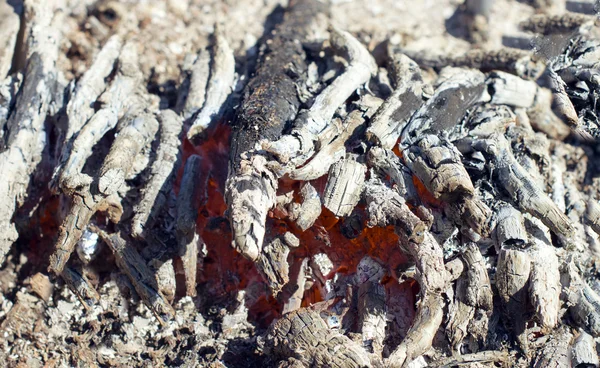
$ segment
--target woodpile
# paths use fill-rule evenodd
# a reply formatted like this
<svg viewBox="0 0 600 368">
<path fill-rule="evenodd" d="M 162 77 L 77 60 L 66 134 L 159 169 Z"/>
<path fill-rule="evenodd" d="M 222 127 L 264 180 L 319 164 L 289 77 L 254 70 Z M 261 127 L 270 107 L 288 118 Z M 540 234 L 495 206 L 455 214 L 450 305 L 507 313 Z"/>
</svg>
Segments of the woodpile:
<svg viewBox="0 0 600 368">
<path fill-rule="evenodd" d="M 210 19 L 203 43 L 194 44 L 192 35 L 178 39 L 194 51 L 177 60 L 165 48 L 178 49 L 173 23 L 189 16 L 177 1 L 164 1 L 163 24 L 148 26 L 134 10 L 144 2 L 46 0 L 0 1 L 3 43 L 0 59 L 0 315 L 0 356 L 10 366 L 263 366 L 285 367 L 600 366 L 596 345 L 600 336 L 600 160 L 600 31 L 597 18 L 586 5 L 567 5 L 580 13 L 566 12 L 553 0 L 518 25 L 533 45 L 527 49 L 481 47 L 495 37 L 490 0 L 467 1 L 456 10 L 455 17 L 464 17 L 471 49 L 461 53 L 412 48 L 387 36 L 374 46 L 335 23 L 335 5 L 321 0 L 295 0 L 273 12 L 252 49 L 232 37 L 226 21 Z"/>
</svg>

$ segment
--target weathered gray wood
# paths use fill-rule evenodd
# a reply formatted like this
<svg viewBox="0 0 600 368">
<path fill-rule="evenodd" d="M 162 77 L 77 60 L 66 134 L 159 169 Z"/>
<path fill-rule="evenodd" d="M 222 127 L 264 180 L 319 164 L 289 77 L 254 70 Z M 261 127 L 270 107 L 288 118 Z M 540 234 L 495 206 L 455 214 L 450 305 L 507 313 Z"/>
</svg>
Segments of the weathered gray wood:
<svg viewBox="0 0 600 368">
<path fill-rule="evenodd" d="M 62 20 L 63 12 L 56 10 L 61 6 L 59 1 L 29 1 L 25 7 L 25 20 L 28 24 L 27 45 L 27 59 L 22 87 L 6 125 L 8 132 L 4 150 L 0 154 L 0 170 L 4 179 L 0 181 L 0 242 L 0 265 L 4 262 L 6 255 L 14 241 L 19 237 L 12 219 L 14 212 L 23 202 L 27 195 L 31 177 L 37 166 L 42 160 L 42 155 L 47 138 L 44 126 L 50 103 L 53 99 L 58 70 L 54 67 L 58 57 L 61 33 L 57 24 Z"/>
<path fill-rule="evenodd" d="M 366 166 L 358 162 L 351 157 L 339 161 L 331 166 L 327 182 L 323 196 L 323 205 L 338 217 L 344 217 L 349 215 L 359 201 L 364 184 L 366 172 Z"/>
<path fill-rule="evenodd" d="M 210 76 L 207 86 L 204 103 L 187 134 L 189 140 L 194 141 L 214 122 L 218 121 L 223 115 L 225 104 L 234 87 L 235 69 L 235 61 L 233 53 L 226 39 L 219 26 L 216 24 L 214 35 L 214 45 L 213 49 Z M 201 88 L 201 82 L 199 86 L 194 85 L 194 88 Z M 195 93 L 190 96 L 196 98 Z"/>
<path fill-rule="evenodd" d="M 141 199 L 134 207 L 134 214 L 131 227 L 133 237 L 143 238 L 144 234 L 144 230 L 150 226 L 166 202 L 169 194 L 170 188 L 180 163 L 180 147 L 181 143 L 180 136 L 183 126 L 182 119 L 170 110 L 165 110 L 160 112 L 158 116 L 159 125 L 159 145 L 157 149 L 155 159 L 150 169 L 150 176 L 142 191 Z"/>
</svg>

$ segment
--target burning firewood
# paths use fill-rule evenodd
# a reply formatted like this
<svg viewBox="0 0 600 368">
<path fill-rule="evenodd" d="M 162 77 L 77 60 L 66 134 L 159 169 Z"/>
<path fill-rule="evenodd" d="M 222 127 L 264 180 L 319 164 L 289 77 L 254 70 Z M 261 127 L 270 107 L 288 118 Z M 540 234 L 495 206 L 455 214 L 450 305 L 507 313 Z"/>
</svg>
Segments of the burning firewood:
<svg viewBox="0 0 600 368">
<path fill-rule="evenodd" d="M 6 177 L 0 185 L 0 264 L 0 343 L 10 364 L 19 356 L 35 357 L 40 365 L 73 365 L 74 359 L 105 366 L 170 365 L 297 367 L 314 366 L 354 367 L 598 365 L 595 340 L 600 336 L 600 285 L 597 274 L 600 247 L 600 185 L 597 160 L 600 34 L 593 16 L 549 11 L 537 14 L 525 4 L 518 20 L 509 12 L 512 28 L 535 32 L 522 38 L 535 44 L 532 50 L 497 48 L 503 37 L 497 8 L 517 5 L 474 0 L 455 7 L 455 15 L 470 21 L 460 37 L 449 19 L 441 38 L 422 48 L 424 40 L 403 27 L 396 36 L 378 24 L 367 30 L 343 1 L 295 0 L 259 20 L 252 7 L 164 0 L 141 2 L 33 0 L 0 2 L 5 49 L 0 53 L 0 165 Z M 410 21 L 418 2 L 403 10 Z"/>
</svg>

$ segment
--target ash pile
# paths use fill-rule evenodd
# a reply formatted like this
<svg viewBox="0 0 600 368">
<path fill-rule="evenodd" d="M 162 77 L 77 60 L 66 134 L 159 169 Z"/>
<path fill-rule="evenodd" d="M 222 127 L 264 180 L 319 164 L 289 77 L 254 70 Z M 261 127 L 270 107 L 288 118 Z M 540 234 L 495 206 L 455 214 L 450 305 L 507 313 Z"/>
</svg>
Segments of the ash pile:
<svg viewBox="0 0 600 368">
<path fill-rule="evenodd" d="M 0 173 L 0 290 L 0 356 L 11 366 L 161 366 L 388 367 L 463 366 L 600 366 L 596 344 L 600 335 L 600 282 L 597 267 L 600 250 L 600 30 L 593 3 L 579 2 L 541 2 L 525 5 L 539 11 L 518 24 L 520 48 L 483 48 L 496 35 L 489 1 L 465 1 L 453 15 L 464 22 L 469 51 L 444 53 L 407 47 L 407 41 L 391 37 L 367 44 L 335 23 L 334 4 L 313 0 L 296 0 L 265 17 L 265 33 L 253 40 L 228 37 L 227 22 L 197 21 L 205 43 L 180 35 L 190 28 L 171 26 L 202 8 L 167 1 L 164 9 L 136 3 L 25 0 L 0 4 L 6 47 L 0 55 Z M 141 22 L 144 12 L 158 14 L 163 23 Z"/>
</svg>

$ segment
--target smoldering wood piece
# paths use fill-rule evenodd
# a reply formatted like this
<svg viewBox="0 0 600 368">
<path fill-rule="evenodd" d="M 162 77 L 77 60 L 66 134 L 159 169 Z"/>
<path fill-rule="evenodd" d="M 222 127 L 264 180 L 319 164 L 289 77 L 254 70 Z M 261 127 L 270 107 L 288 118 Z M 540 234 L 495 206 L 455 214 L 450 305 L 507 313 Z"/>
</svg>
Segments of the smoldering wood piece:
<svg viewBox="0 0 600 368">
<path fill-rule="evenodd" d="M 536 83 L 530 80 L 526 80 L 511 74 L 499 71 L 493 71 L 488 77 L 487 83 L 491 89 L 491 103 L 508 105 L 514 107 L 519 107 L 528 108 L 533 105 L 538 87 Z"/>
<path fill-rule="evenodd" d="M 486 91 L 485 78 L 484 74 L 478 70 L 464 69 L 454 73 L 442 83 L 435 91 L 432 97 L 416 112 L 405 126 L 401 134 L 401 144 L 406 146 L 414 143 L 425 134 L 439 134 L 443 132 L 452 130 L 464 116 L 467 110 L 476 103 L 481 101 Z"/>
<path fill-rule="evenodd" d="M 406 55 L 399 53 L 392 53 L 389 61 L 393 84 L 395 89 L 390 97 L 385 101 L 372 118 L 366 132 L 367 139 L 373 143 L 377 144 L 386 149 L 391 149 L 396 143 L 404 127 L 408 122 L 414 113 L 420 108 L 423 103 L 423 80 L 419 66 Z"/>
<path fill-rule="evenodd" d="M 461 196 L 458 200 L 448 203 L 444 208 L 446 215 L 454 222 L 462 226 L 465 226 L 475 231 L 479 236 L 488 237 L 491 231 L 489 222 L 493 212 L 490 209 L 479 197 L 475 195 L 473 196 Z"/>
<path fill-rule="evenodd" d="M 600 362 L 596 348 L 596 343 L 593 337 L 584 331 L 579 331 L 579 335 L 574 340 L 571 347 L 571 361 L 572 367 L 599 367 Z"/>
<path fill-rule="evenodd" d="M 405 162 L 410 169 L 419 179 L 427 189 L 436 199 L 440 199 L 447 202 L 454 201 L 462 196 L 472 196 L 475 190 L 468 174 L 462 163 L 460 154 L 453 145 L 446 141 L 442 141 L 438 136 L 432 135 L 426 135 L 420 139 L 407 149 L 404 153 Z"/>
<path fill-rule="evenodd" d="M 359 202 L 361 193 L 363 189 L 367 170 L 365 165 L 357 161 L 351 157 L 349 157 L 339 161 L 331 166 L 327 182 L 323 196 L 323 205 L 332 212 L 335 216 L 342 217 L 348 216 Z"/>
<path fill-rule="evenodd" d="M 203 206 L 207 199 L 207 195 L 206 191 L 208 176 L 202 169 L 202 158 L 197 155 L 192 155 L 187 159 L 181 181 L 179 193 L 177 199 L 176 236 L 178 242 L 179 252 L 184 267 L 186 290 L 186 295 L 195 296 L 196 292 L 196 279 L 198 256 L 198 243 L 202 241 L 196 231 L 196 223 L 199 211 Z"/>
<path fill-rule="evenodd" d="M 158 285 L 153 273 L 132 244 L 128 244 L 119 233 L 110 234 L 92 225 L 90 229 L 98 234 L 105 243 L 109 246 L 115 257 L 117 265 L 122 272 L 126 274 L 133 285 L 137 293 L 156 318 L 162 324 L 174 316 L 174 310 L 159 290 L 158 292 Z"/>
<path fill-rule="evenodd" d="M 144 147 L 150 145 L 158 128 L 158 124 L 153 116 L 146 114 L 136 117 L 130 115 L 126 118 L 105 159 L 92 186 L 86 184 L 70 194 L 73 201 L 71 207 L 60 228 L 58 239 L 55 245 L 55 252 L 51 255 L 49 269 L 56 274 L 61 274 L 67 262 L 76 245 L 92 216 L 98 211 L 103 211 L 107 213 L 109 220 L 115 223 L 119 222 L 123 212 L 119 190 L 126 187 L 125 180 L 129 178 L 134 163 L 134 159 Z"/>
<path fill-rule="evenodd" d="M 461 284 L 457 284 L 456 291 L 456 295 L 449 302 L 446 315 L 447 322 L 445 327 L 447 335 L 453 351 L 459 351 L 464 339 L 469 333 L 469 322 L 473 320 L 476 308 L 463 302 L 460 295 L 464 294 L 464 282 Z"/>
<path fill-rule="evenodd" d="M 26 35 L 27 57 L 24 79 L 13 109 L 6 123 L 7 134 L 4 149 L 0 154 L 0 170 L 4 179 L 0 181 L 0 242 L 0 265 L 4 262 L 6 255 L 14 241 L 19 237 L 12 219 L 15 211 L 26 199 L 32 175 L 41 161 L 47 137 L 44 125 L 49 107 L 53 100 L 58 74 L 55 64 L 58 58 L 59 43 L 62 36 L 56 24 L 62 19 L 63 13 L 59 10 L 60 2 L 30 1 L 25 4 L 25 20 L 28 26 Z"/>
<path fill-rule="evenodd" d="M 166 202 L 176 171 L 180 164 L 180 151 L 181 141 L 179 137 L 182 131 L 183 125 L 182 119 L 171 110 L 163 110 L 158 114 L 159 128 L 159 143 L 156 153 L 155 159 L 150 169 L 150 176 L 142 191 L 141 199 L 134 207 L 134 216 L 132 220 L 131 230 L 134 237 L 143 238 L 145 229 L 149 228 Z"/>
<path fill-rule="evenodd" d="M 594 23 L 596 17 L 582 14 L 566 12 L 566 13 L 558 15 L 536 14 L 532 16 L 528 19 L 520 23 L 519 26 L 522 30 L 537 33 L 544 35 L 548 35 L 560 33 L 565 33 L 577 30 L 582 25 L 589 22 Z"/>
<path fill-rule="evenodd" d="M 308 42 L 318 17 L 326 8 L 321 2 L 314 0 L 296 0 L 286 11 L 283 22 L 278 26 L 262 47 L 254 77 L 248 83 L 244 89 L 241 103 L 237 110 L 233 125 L 233 133 L 231 141 L 229 176 L 226 185 L 225 196 L 230 214 L 234 248 L 250 260 L 256 260 L 260 254 L 264 237 L 266 217 L 269 209 L 275 204 L 277 184 L 277 177 L 267 165 L 267 159 L 254 153 L 257 143 L 262 140 L 274 141 L 280 138 L 284 130 L 295 118 L 301 103 L 297 90 L 306 83 L 307 74 L 306 55 L 301 43 Z"/>
<path fill-rule="evenodd" d="M 552 101 L 552 92 L 546 88 L 539 87 L 536 94 L 533 106 L 526 110 L 533 128 L 546 134 L 551 138 L 562 140 L 568 136 L 571 132 L 569 126 L 564 123 L 551 109 Z"/>
<path fill-rule="evenodd" d="M 0 44 L 0 80 L 4 79 L 8 74 L 12 67 L 14 54 L 17 43 L 17 37 L 21 24 L 21 15 L 24 9 L 22 4 L 11 5 L 8 1 L 2 1 L 0 4 L 0 22 L 2 26 L 0 30 L 0 40 L 2 40 Z"/>
<path fill-rule="evenodd" d="M 546 66 L 540 61 L 536 61 L 531 52 L 527 51 L 510 48 L 503 48 L 495 50 L 472 49 L 461 55 L 438 55 L 425 51 L 417 51 L 401 50 L 409 57 L 423 67 L 439 69 L 447 66 L 472 68 L 479 69 L 484 72 L 495 70 L 505 71 L 519 76 L 526 79 L 536 80 L 541 74 Z"/>
<path fill-rule="evenodd" d="M 567 216 L 561 211 L 557 207 L 548 195 L 541 189 L 537 186 L 535 182 L 527 172 L 516 160 L 511 150 L 510 145 L 505 137 L 501 135 L 496 135 L 488 148 L 488 152 L 491 152 L 497 177 L 496 183 L 504 189 L 510 196 L 513 201 L 522 209 L 528 212 L 539 219 L 555 233 L 568 236 L 572 233 L 574 229 Z"/>
<path fill-rule="evenodd" d="M 213 35 L 214 42 L 210 72 L 210 78 L 207 84 L 204 104 L 188 131 L 187 136 L 190 141 L 195 142 L 199 137 L 212 123 L 217 121 L 222 117 L 227 98 L 232 93 L 235 76 L 235 62 L 234 55 L 219 25 L 215 25 L 215 31 Z"/>
<path fill-rule="evenodd" d="M 343 128 L 336 134 L 332 132 L 336 137 L 326 144 L 324 139 L 323 144 L 309 162 L 301 167 L 292 170 L 289 174 L 290 179 L 306 181 L 313 180 L 325 175 L 333 164 L 346 156 L 346 144 L 348 140 L 361 134 L 364 130 L 365 122 L 374 114 L 377 109 L 377 101 L 369 103 L 365 101 L 365 104 L 361 104 L 347 115 L 343 123 Z M 366 100 L 366 98 L 359 100 L 362 101 Z"/>
<path fill-rule="evenodd" d="M 256 261 L 256 266 L 268 284 L 271 291 L 274 296 L 277 296 L 285 284 L 289 283 L 289 265 L 287 259 L 290 249 L 280 238 L 276 238 L 270 242 L 263 248 L 263 252 Z"/>
<path fill-rule="evenodd" d="M 157 259 L 152 259 L 149 263 L 153 272 L 155 272 L 155 277 L 157 281 L 157 287 L 159 292 L 163 294 L 168 302 L 172 303 L 174 299 L 176 291 L 176 279 L 175 270 L 173 266 L 173 259 L 168 259 L 167 261 L 163 262 Z"/>
<path fill-rule="evenodd" d="M 158 130 L 159 123 L 153 115 L 148 113 L 144 113 L 131 119 L 127 119 L 126 125 L 121 128 L 103 162 L 98 174 L 98 180 L 97 187 L 99 193 L 107 197 L 117 193 L 125 185 L 125 180 L 130 179 L 134 158 L 140 153 L 144 147 L 149 146 L 153 140 Z"/>
<path fill-rule="evenodd" d="M 69 194 L 81 187 L 91 183 L 91 178 L 81 172 L 87 160 L 94 151 L 90 148 L 95 146 L 105 134 L 116 126 L 119 119 L 125 113 L 125 109 L 140 109 L 134 101 L 135 89 L 140 86 L 142 75 L 139 69 L 137 45 L 133 42 L 127 42 L 123 48 L 119 56 L 117 73 L 110 86 L 101 96 L 100 100 L 105 103 L 104 107 L 97 111 L 83 127 L 73 142 L 70 153 L 63 165 L 59 181 L 60 187 L 65 193 Z"/>
<path fill-rule="evenodd" d="M 566 9 L 571 12 L 578 13 L 588 14 L 592 15 L 597 13 L 597 9 L 595 9 L 595 0 L 566 0 Z"/>
<path fill-rule="evenodd" d="M 425 236 L 425 232 L 429 230 L 427 225 L 414 214 L 410 210 L 405 201 L 397 192 L 388 187 L 377 178 L 373 178 L 366 182 L 363 193 L 366 202 L 368 218 L 367 226 L 372 227 L 385 227 L 389 225 L 394 225 L 399 236 L 406 241 L 412 241 L 418 243 L 422 242 Z"/>
<path fill-rule="evenodd" d="M 379 147 L 372 147 L 367 154 L 367 162 L 369 166 L 374 168 L 381 174 L 389 175 L 391 180 L 395 185 L 395 190 L 405 199 L 412 204 L 416 204 L 420 203 L 418 194 L 413 182 L 412 175 L 410 171 L 397 155 L 393 151 Z"/>
<path fill-rule="evenodd" d="M 493 295 L 490 281 L 486 266 L 485 261 L 477 245 L 471 242 L 460 255 L 466 264 L 465 270 L 466 271 L 465 278 L 466 284 L 464 298 L 464 302 L 469 305 L 489 311 L 493 309 Z"/>
<path fill-rule="evenodd" d="M 307 366 L 364 367 L 372 366 L 367 354 L 358 344 L 335 330 L 330 329 L 317 311 L 307 308 L 303 308 L 285 315 L 280 320 L 276 321 L 269 327 L 265 340 L 265 347 L 266 353 L 279 359 L 286 359 L 291 357 L 299 360 Z"/>
<path fill-rule="evenodd" d="M 197 114 L 204 104 L 206 97 L 206 91 L 210 72 L 211 56 L 209 50 L 203 49 L 198 52 L 193 63 L 188 69 L 184 69 L 185 77 L 178 93 L 178 100 L 175 110 L 180 113 L 184 120 L 187 121 Z"/>
<path fill-rule="evenodd" d="M 477 309 L 484 311 L 483 313 L 491 312 L 493 305 L 493 295 L 490 280 L 487 271 L 484 259 L 477 245 L 471 243 L 466 246 L 459 259 L 464 265 L 464 273 L 457 281 L 454 299 L 448 306 L 448 322 L 446 329 L 454 350 L 458 351 L 463 340 L 467 336 L 474 333 L 470 330 L 470 322 L 474 320 L 474 316 Z M 448 263 L 446 267 L 448 270 Z"/>
<path fill-rule="evenodd" d="M 290 291 L 288 300 L 283 305 L 282 315 L 286 315 L 286 314 L 300 309 L 306 288 L 307 281 L 310 277 L 311 268 L 309 266 L 309 258 L 304 258 L 299 263 L 299 267 L 295 271 L 293 275 L 290 275 L 290 283 L 285 287 Z"/>
<path fill-rule="evenodd" d="M 546 344 L 541 349 L 535 358 L 532 365 L 533 368 L 542 368 L 546 367 L 557 368 L 567 368 L 571 367 L 570 363 L 569 350 L 570 342 L 573 336 L 568 328 L 562 327 L 557 329 Z"/>
<path fill-rule="evenodd" d="M 309 182 L 305 182 L 300 190 L 300 194 L 302 201 L 300 205 L 292 211 L 290 217 L 303 232 L 312 227 L 321 213 L 322 208 L 321 199 L 318 192 L 316 190 Z"/>
<path fill-rule="evenodd" d="M 596 233 L 600 234 L 600 205 L 596 199 L 590 198 L 587 202 L 585 217 L 586 221 L 588 222 L 590 226 Z"/>
<path fill-rule="evenodd" d="M 340 53 L 346 54 L 348 63 L 343 73 L 339 76 L 318 95 L 309 109 L 300 112 L 294 123 L 291 133 L 274 142 L 265 142 L 262 148 L 277 156 L 283 164 L 291 162 L 293 168 L 306 162 L 313 154 L 315 150 L 324 145 L 321 139 L 325 136 L 323 133 L 329 125 L 336 110 L 358 89 L 369 81 L 377 72 L 377 65 L 374 59 L 364 45 L 349 33 L 338 29 L 330 26 L 330 42 L 333 49 Z"/>
<path fill-rule="evenodd" d="M 88 309 L 94 305 L 98 304 L 100 297 L 98 293 L 90 283 L 88 279 L 82 273 L 82 272 L 71 267 L 65 267 L 61 275 L 61 276 L 71 290 L 77 297 L 85 308 Z"/>
<path fill-rule="evenodd" d="M 496 220 L 495 235 L 497 244 L 499 248 L 504 248 L 512 246 L 523 247 L 528 243 L 528 234 L 524 224 L 522 213 L 510 205 L 506 205 L 499 208 L 496 213 Z"/>
<path fill-rule="evenodd" d="M 69 121 L 64 139 L 66 143 L 76 134 L 81 130 L 81 129 L 95 113 L 94 103 L 106 88 L 107 80 L 114 68 L 117 59 L 122 48 L 123 43 L 120 36 L 114 35 L 107 41 L 94 60 L 91 66 L 83 75 L 78 82 L 67 106 L 67 114 Z M 70 146 L 66 144 L 63 152 L 64 156 L 68 154 L 67 148 Z"/>
<path fill-rule="evenodd" d="M 528 282 L 531 270 L 531 260 L 528 254 L 519 250 L 511 249 L 502 249 L 499 255 L 496 274 L 496 283 L 506 316 L 510 316 L 510 326 L 514 333 L 521 348 L 526 352 L 528 349 L 526 335 L 526 319 L 525 315 L 527 302 L 527 292 Z"/>
<path fill-rule="evenodd" d="M 594 337 L 600 336 L 600 296 L 581 278 L 574 264 L 570 263 L 563 266 L 561 273 L 561 281 L 563 284 L 563 298 L 567 300 L 569 308 L 569 312 L 575 323 L 580 327 L 584 329 Z"/>
<path fill-rule="evenodd" d="M 260 256 L 266 229 L 265 224 L 268 211 L 275 203 L 276 198 L 277 178 L 267 165 L 267 160 L 264 156 L 255 155 L 246 160 L 241 161 L 234 176 L 230 176 L 226 183 L 226 201 L 228 206 L 233 236 L 233 247 L 248 259 L 255 260 Z"/>
<path fill-rule="evenodd" d="M 535 246 L 529 249 L 531 260 L 531 272 L 529 282 L 529 296 L 531 304 L 534 308 L 536 317 L 542 330 L 547 333 L 553 330 L 558 324 L 561 305 L 560 300 L 561 288 L 559 266 L 559 260 L 553 245 L 537 240 Z"/>
<path fill-rule="evenodd" d="M 508 362 L 510 357 L 507 351 L 493 351 L 482 351 L 475 353 L 459 355 L 440 359 L 427 364 L 428 367 L 447 367 L 477 363 L 501 363 Z M 487 365 L 483 365 L 480 367 L 489 366 Z"/>
<path fill-rule="evenodd" d="M 358 300 L 359 330 L 362 336 L 363 348 L 371 353 L 379 354 L 383 348 L 383 342 L 385 338 L 386 322 L 386 294 L 384 286 L 380 284 L 378 281 L 368 281 L 358 285 Z"/>
<path fill-rule="evenodd" d="M 71 207 L 60 228 L 54 251 L 50 258 L 49 270 L 57 274 L 62 273 L 68 260 L 96 210 L 97 204 L 90 194 L 89 193 L 81 195 L 75 194 L 72 199 Z"/>
<path fill-rule="evenodd" d="M 437 331 L 442 322 L 444 311 L 444 299 L 442 295 L 447 286 L 448 277 L 443 260 L 443 253 L 440 246 L 430 233 L 426 232 L 422 243 L 407 242 L 404 246 L 415 261 L 417 269 L 417 280 L 421 288 L 419 301 L 414 321 L 402 342 L 390 356 L 387 363 L 391 367 L 403 367 L 427 351 L 432 346 L 432 342 Z"/>
<path fill-rule="evenodd" d="M 593 141 L 593 138 L 590 133 L 584 131 L 579 122 L 579 118 L 571 100 L 568 95 L 565 88 L 566 84 L 555 71 L 550 68 L 549 67 L 548 72 L 550 88 L 553 97 L 552 104 L 552 109 L 559 118 L 572 129 L 576 130 L 581 135 L 588 139 Z"/>
</svg>

